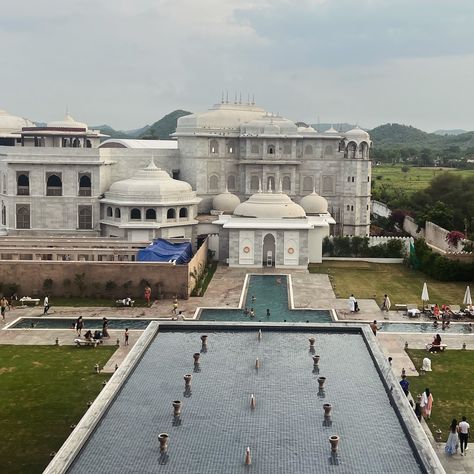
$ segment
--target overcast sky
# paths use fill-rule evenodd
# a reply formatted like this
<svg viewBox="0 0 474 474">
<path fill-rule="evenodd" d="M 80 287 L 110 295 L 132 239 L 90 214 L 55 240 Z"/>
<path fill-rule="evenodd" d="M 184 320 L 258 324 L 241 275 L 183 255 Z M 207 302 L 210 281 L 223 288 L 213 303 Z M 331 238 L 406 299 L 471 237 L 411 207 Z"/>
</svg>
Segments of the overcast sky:
<svg viewBox="0 0 474 474">
<path fill-rule="evenodd" d="M 205 110 L 220 100 L 222 90 L 229 90 L 229 96 L 254 94 L 258 105 L 294 120 L 356 123 L 369 128 L 387 122 L 405 123 L 430 131 L 440 128 L 459 128 L 474 130 L 473 90 L 474 80 L 474 0 L 22 0 L 2 2 L 0 20 L 1 67 L 0 72 L 0 108 L 39 122 L 63 118 L 66 106 L 75 118 L 93 125 L 107 123 L 116 128 L 128 129 L 141 127 L 178 108 L 194 111 Z"/>
</svg>

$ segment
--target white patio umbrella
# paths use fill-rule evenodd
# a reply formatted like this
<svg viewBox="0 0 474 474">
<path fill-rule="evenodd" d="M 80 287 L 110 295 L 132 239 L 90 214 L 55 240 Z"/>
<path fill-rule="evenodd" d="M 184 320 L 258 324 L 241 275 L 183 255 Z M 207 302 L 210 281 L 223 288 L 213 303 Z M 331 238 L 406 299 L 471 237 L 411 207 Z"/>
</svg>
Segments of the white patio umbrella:
<svg viewBox="0 0 474 474">
<path fill-rule="evenodd" d="M 425 281 L 423 287 L 422 292 L 421 299 L 423 303 L 423 311 L 425 303 L 429 301 L 429 295 L 427 285 Z"/>
<path fill-rule="evenodd" d="M 467 285 L 466 289 L 463 302 L 464 305 L 472 305 L 472 299 L 470 289 L 469 285 L 468 287 Z"/>
</svg>

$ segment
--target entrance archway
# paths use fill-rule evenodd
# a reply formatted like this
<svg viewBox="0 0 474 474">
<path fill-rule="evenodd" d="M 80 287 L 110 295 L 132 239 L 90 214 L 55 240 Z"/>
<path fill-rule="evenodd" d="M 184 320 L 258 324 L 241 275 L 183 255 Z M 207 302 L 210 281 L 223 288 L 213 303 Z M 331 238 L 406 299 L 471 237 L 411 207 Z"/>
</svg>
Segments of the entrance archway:
<svg viewBox="0 0 474 474">
<path fill-rule="evenodd" d="M 263 240 L 263 263 L 262 261 L 263 266 L 275 266 L 276 250 L 275 237 L 270 233 L 266 234 Z"/>
</svg>

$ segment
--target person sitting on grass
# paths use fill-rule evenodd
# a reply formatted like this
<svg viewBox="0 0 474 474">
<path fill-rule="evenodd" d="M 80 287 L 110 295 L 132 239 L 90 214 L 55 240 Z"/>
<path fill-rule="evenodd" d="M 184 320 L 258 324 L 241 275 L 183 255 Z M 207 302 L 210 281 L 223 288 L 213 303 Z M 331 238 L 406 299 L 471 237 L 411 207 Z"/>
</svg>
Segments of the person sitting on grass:
<svg viewBox="0 0 474 474">
<path fill-rule="evenodd" d="M 88 341 L 92 341 L 93 339 L 92 331 L 90 330 L 88 330 L 84 335 L 84 339 Z"/>
</svg>

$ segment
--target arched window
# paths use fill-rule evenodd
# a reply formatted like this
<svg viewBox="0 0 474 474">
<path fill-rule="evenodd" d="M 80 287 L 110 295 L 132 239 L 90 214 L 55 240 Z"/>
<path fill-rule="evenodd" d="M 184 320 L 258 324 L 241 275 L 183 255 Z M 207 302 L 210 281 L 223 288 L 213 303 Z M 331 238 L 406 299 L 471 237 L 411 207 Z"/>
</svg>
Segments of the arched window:
<svg viewBox="0 0 474 474">
<path fill-rule="evenodd" d="M 171 208 L 170 207 L 167 211 L 167 219 L 175 219 L 176 217 L 176 213 L 175 209 Z"/>
<path fill-rule="evenodd" d="M 17 229 L 30 229 L 30 207 L 27 205 L 17 205 L 16 216 L 16 225 Z"/>
<path fill-rule="evenodd" d="M 347 211 L 350 211 L 350 205 L 347 205 L 346 208 Z"/>
<path fill-rule="evenodd" d="M 291 154 L 291 144 L 289 143 L 285 143 L 283 147 L 283 152 L 286 156 L 287 155 Z"/>
<path fill-rule="evenodd" d="M 229 141 L 227 144 L 227 153 L 230 154 L 234 154 L 235 152 L 235 145 L 233 141 Z"/>
<path fill-rule="evenodd" d="M 333 153 L 333 146 L 331 145 L 326 145 L 325 150 L 325 155 L 332 155 Z"/>
<path fill-rule="evenodd" d="M 62 147 L 68 147 L 68 139 L 66 138 L 62 138 Z"/>
<path fill-rule="evenodd" d="M 347 158 L 352 159 L 354 159 L 356 154 L 357 146 L 355 142 L 349 142 L 347 149 Z"/>
<path fill-rule="evenodd" d="M 62 194 L 62 182 L 61 178 L 59 174 L 49 174 L 47 178 L 47 191 L 46 195 L 49 196 L 61 196 Z"/>
<path fill-rule="evenodd" d="M 288 192 L 291 191 L 291 178 L 288 176 L 284 176 L 282 182 L 282 189 L 284 192 Z"/>
<path fill-rule="evenodd" d="M 251 146 L 251 153 L 254 154 L 258 154 L 259 152 L 259 145 L 256 143 L 252 143 Z"/>
<path fill-rule="evenodd" d="M 23 173 L 18 174 L 17 179 L 17 195 L 28 195 L 30 194 L 29 187 L 29 177 L 27 173 Z"/>
<path fill-rule="evenodd" d="M 269 144 L 271 145 L 268 145 L 267 150 L 267 154 L 271 154 L 271 155 L 275 154 L 275 146 L 273 144 Z"/>
<path fill-rule="evenodd" d="M 306 145 L 304 150 L 304 154 L 307 155 L 312 155 L 313 153 L 313 147 L 310 145 Z"/>
<path fill-rule="evenodd" d="M 306 192 L 311 192 L 313 189 L 313 177 L 307 176 L 305 176 L 303 180 L 303 191 Z"/>
<path fill-rule="evenodd" d="M 88 138 L 86 141 L 86 146 L 87 148 L 91 148 L 92 146 L 91 142 Z"/>
<path fill-rule="evenodd" d="M 130 212 L 130 219 L 133 220 L 141 220 L 141 213 L 140 209 L 136 208 L 132 208 Z"/>
<path fill-rule="evenodd" d="M 121 212 L 120 208 L 115 208 L 114 214 L 115 218 L 121 218 Z"/>
<path fill-rule="evenodd" d="M 258 176 L 254 176 L 256 175 L 252 176 L 251 175 L 250 186 L 250 191 L 258 191 L 259 187 L 259 180 Z"/>
<path fill-rule="evenodd" d="M 228 190 L 235 190 L 236 188 L 236 177 L 233 175 L 229 175 L 227 179 L 227 184 Z"/>
<path fill-rule="evenodd" d="M 80 174 L 79 177 L 79 196 L 91 196 L 91 179 L 89 174 Z"/>
<path fill-rule="evenodd" d="M 73 142 L 73 147 L 76 148 L 80 147 L 81 146 L 80 144 L 80 140 L 77 138 L 75 138 Z"/>
<path fill-rule="evenodd" d="M 179 213 L 179 217 L 182 218 L 187 218 L 188 214 L 188 209 L 184 207 L 182 207 L 181 209 L 180 207 Z"/>
<path fill-rule="evenodd" d="M 219 152 L 219 148 L 218 141 L 214 139 L 213 139 L 211 140 L 210 141 L 210 153 L 213 154 L 218 154 Z"/>
<path fill-rule="evenodd" d="M 106 211 L 106 215 L 107 217 L 111 217 L 113 216 L 113 212 L 112 207 L 107 207 Z"/>
<path fill-rule="evenodd" d="M 2 225 L 6 226 L 6 207 L 3 201 L 2 200 L 1 217 L 1 221 Z"/>
<path fill-rule="evenodd" d="M 156 220 L 156 210 L 151 208 L 150 208 L 146 210 L 145 220 Z"/>
<path fill-rule="evenodd" d="M 92 206 L 79 206 L 78 211 L 78 223 L 79 229 L 92 229 Z"/>
<path fill-rule="evenodd" d="M 212 191 L 217 191 L 219 186 L 219 179 L 217 175 L 211 175 L 209 179 L 209 190 Z"/>
<path fill-rule="evenodd" d="M 269 190 L 275 191 L 275 178 L 273 176 L 269 176 L 267 179 L 267 191 L 271 191 Z"/>
<path fill-rule="evenodd" d="M 361 142 L 360 147 L 361 158 L 363 159 L 367 159 L 368 157 L 368 144 L 365 142 Z"/>
</svg>

